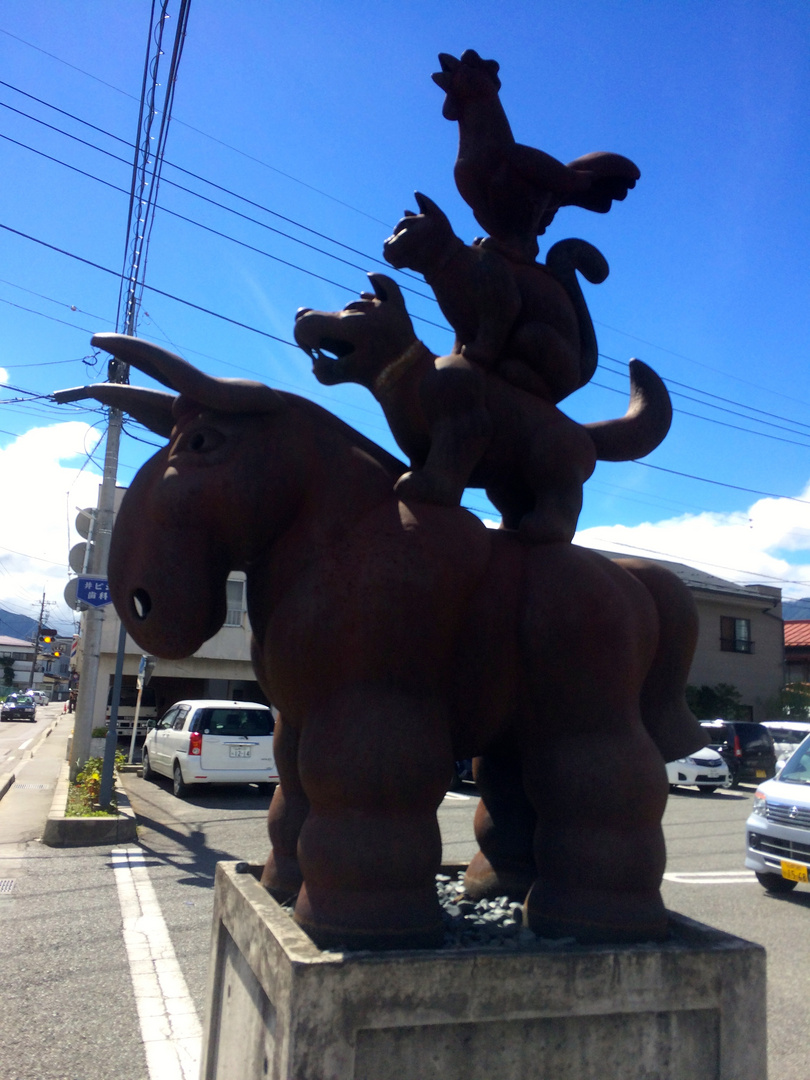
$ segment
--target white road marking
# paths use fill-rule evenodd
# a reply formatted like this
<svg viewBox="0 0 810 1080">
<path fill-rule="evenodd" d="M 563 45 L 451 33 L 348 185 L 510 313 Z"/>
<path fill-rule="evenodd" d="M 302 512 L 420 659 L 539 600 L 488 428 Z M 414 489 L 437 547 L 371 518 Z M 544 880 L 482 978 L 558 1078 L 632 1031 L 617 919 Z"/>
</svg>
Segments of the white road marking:
<svg viewBox="0 0 810 1080">
<path fill-rule="evenodd" d="M 719 885 L 756 883 L 756 878 L 754 872 L 749 870 L 739 870 L 737 871 L 673 872 L 664 874 L 664 879 L 673 883 L 703 885 Z"/>
<path fill-rule="evenodd" d="M 198 1080 L 200 1063 L 202 1028 L 176 957 L 140 848 L 119 848 L 112 851 L 113 866 L 123 920 L 123 934 L 128 957 L 150 1080 Z"/>
<path fill-rule="evenodd" d="M 465 794 L 454 792 L 448 791 L 445 795 L 445 800 L 468 801 L 474 797 Z"/>
<path fill-rule="evenodd" d="M 33 742 L 33 738 L 30 738 L 18 746 L 18 750 L 24 750 Z"/>
</svg>

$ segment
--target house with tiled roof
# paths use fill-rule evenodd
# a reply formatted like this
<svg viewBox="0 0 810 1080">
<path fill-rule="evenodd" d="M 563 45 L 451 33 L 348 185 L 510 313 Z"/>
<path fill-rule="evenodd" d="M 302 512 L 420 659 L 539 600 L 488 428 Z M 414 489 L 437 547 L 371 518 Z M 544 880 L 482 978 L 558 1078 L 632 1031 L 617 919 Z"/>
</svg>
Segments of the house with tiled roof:
<svg viewBox="0 0 810 1080">
<path fill-rule="evenodd" d="M 741 702 L 751 720 L 760 721 L 774 714 L 777 695 L 787 681 L 785 665 L 785 643 L 783 629 L 781 588 L 765 585 L 739 585 L 685 564 L 645 557 L 645 561 L 653 561 L 675 573 L 689 588 L 697 605 L 700 620 L 698 641 L 689 676 L 689 683 L 697 686 L 724 683 L 733 685 L 741 693 Z M 618 552 L 601 551 L 608 559 L 622 557 Z M 806 653 L 810 665 L 810 647 Z"/>
<path fill-rule="evenodd" d="M 810 620 L 785 620 L 784 625 L 784 642 L 785 652 L 786 682 L 801 682 L 810 683 Z"/>
<path fill-rule="evenodd" d="M 40 651 L 34 664 L 34 645 L 31 640 L 0 634 L 0 659 L 8 659 L 8 664 L 13 670 L 13 681 L 10 687 L 4 683 L 5 670 L 0 670 L 0 696 L 6 697 L 6 692 L 17 691 L 31 687 L 44 691 L 51 699 L 60 685 L 60 672 L 67 672 L 67 656 L 58 660 Z"/>
</svg>

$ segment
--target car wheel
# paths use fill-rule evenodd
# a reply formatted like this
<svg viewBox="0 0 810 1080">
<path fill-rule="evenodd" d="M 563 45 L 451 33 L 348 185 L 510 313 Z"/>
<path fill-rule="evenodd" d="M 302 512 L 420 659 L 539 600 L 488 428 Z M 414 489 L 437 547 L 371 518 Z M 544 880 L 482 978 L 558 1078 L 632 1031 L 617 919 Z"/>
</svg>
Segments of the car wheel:
<svg viewBox="0 0 810 1080">
<path fill-rule="evenodd" d="M 146 781 L 153 781 L 155 774 L 151 767 L 147 750 L 144 748 L 142 755 L 142 778 Z"/>
<path fill-rule="evenodd" d="M 699 793 L 707 795 L 712 794 L 717 790 L 717 787 L 713 785 L 704 785 L 698 787 Z"/>
<path fill-rule="evenodd" d="M 173 768 L 173 794 L 178 798 L 184 798 L 188 791 L 188 787 L 183 780 L 180 765 L 176 761 Z"/>
<path fill-rule="evenodd" d="M 783 878 L 779 875 L 770 873 L 761 873 L 757 872 L 756 877 L 759 882 L 765 889 L 768 893 L 781 894 L 788 893 L 794 890 L 798 882 Z"/>
</svg>

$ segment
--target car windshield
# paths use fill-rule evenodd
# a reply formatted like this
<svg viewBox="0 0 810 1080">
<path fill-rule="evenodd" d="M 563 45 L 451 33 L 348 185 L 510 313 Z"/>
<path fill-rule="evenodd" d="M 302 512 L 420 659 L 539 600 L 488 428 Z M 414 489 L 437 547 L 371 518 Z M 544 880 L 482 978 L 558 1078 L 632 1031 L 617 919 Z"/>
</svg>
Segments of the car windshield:
<svg viewBox="0 0 810 1080">
<path fill-rule="evenodd" d="M 810 737 L 809 735 L 788 760 L 778 777 L 780 782 L 803 784 L 810 784 Z"/>
<path fill-rule="evenodd" d="M 29 696 L 22 696 L 17 699 L 16 704 L 23 706 L 30 706 L 34 704 L 33 698 Z"/>
<path fill-rule="evenodd" d="M 205 708 L 198 711 L 193 724 L 194 730 L 206 734 L 229 736 L 270 736 L 273 731 L 273 716 L 269 709 Z"/>
</svg>

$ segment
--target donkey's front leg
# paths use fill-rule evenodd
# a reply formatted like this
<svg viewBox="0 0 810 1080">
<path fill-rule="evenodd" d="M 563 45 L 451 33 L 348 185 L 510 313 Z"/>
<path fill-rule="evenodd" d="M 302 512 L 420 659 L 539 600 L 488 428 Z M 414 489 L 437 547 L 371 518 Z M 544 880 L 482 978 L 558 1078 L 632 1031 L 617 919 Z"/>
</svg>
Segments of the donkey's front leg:
<svg viewBox="0 0 810 1080">
<path fill-rule="evenodd" d="M 262 874 L 261 882 L 276 899 L 282 902 L 295 896 L 301 887 L 302 877 L 298 862 L 297 848 L 300 831 L 309 812 L 309 802 L 303 789 L 298 771 L 298 758 L 299 736 L 297 731 L 279 716 L 274 731 L 274 755 L 280 779 L 268 811 L 268 833 L 272 847 Z"/>
<path fill-rule="evenodd" d="M 366 686 L 323 713 L 308 716 L 302 736 L 299 761 L 301 777 L 310 800 L 310 810 L 300 834 L 298 850 L 304 881 L 296 903 L 295 919 L 321 947 L 361 949 L 372 948 L 433 947 L 442 942 L 443 924 L 434 881 L 442 851 L 436 812 L 451 779 L 453 760 L 446 720 L 437 704 Z"/>
</svg>

